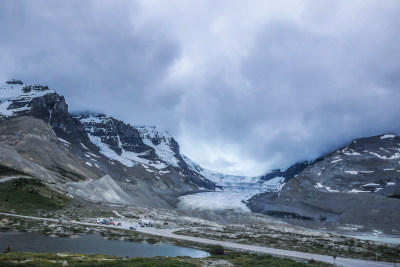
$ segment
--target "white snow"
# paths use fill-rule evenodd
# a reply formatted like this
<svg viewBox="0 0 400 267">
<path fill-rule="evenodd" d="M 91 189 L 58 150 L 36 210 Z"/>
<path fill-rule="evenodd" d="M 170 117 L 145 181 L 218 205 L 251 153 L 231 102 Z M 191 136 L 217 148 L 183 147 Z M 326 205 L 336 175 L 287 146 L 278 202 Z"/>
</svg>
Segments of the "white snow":
<svg viewBox="0 0 400 267">
<path fill-rule="evenodd" d="M 365 191 L 353 189 L 350 191 L 347 192 L 350 193 L 369 193 L 369 191 Z"/>
<path fill-rule="evenodd" d="M 94 124 L 106 123 L 111 117 L 104 117 L 90 116 L 87 118 L 82 118 L 81 120 L 86 126 L 87 132 L 91 142 L 98 147 L 101 153 L 110 159 L 121 162 L 124 166 L 131 167 L 138 165 L 138 163 L 148 165 L 161 170 L 167 167 L 166 163 L 159 161 L 152 161 L 145 159 L 139 156 L 143 156 L 148 152 L 138 153 L 127 151 L 122 148 L 122 144 L 119 136 L 117 136 L 119 144 L 119 146 L 122 150 L 121 156 L 113 150 L 106 144 L 101 141 L 101 137 L 92 135 L 94 131 Z M 164 146 L 156 146 L 161 150 L 165 148 Z M 95 154 L 89 153 L 91 155 L 98 158 Z"/>
<path fill-rule="evenodd" d="M 284 184 L 285 177 L 276 177 L 272 179 L 265 182 L 261 184 L 262 189 L 271 192 L 276 192 L 281 190 Z"/>
<path fill-rule="evenodd" d="M 356 152 L 352 149 L 349 149 L 348 145 L 346 148 L 342 149 L 342 153 L 346 155 L 361 155 L 360 153 Z"/>
<path fill-rule="evenodd" d="M 84 162 L 89 166 L 94 166 L 90 163 L 88 162 Z"/>
<path fill-rule="evenodd" d="M 389 182 L 388 181 L 387 186 L 392 186 L 396 184 L 393 182 Z"/>
<path fill-rule="evenodd" d="M 316 185 L 313 186 L 316 188 L 323 188 L 327 190 L 329 192 L 340 192 L 337 190 L 331 189 L 331 187 L 326 186 L 319 182 L 318 181 Z"/>
<path fill-rule="evenodd" d="M 14 100 L 23 100 L 28 101 L 33 98 L 40 97 L 52 93 L 56 92 L 53 90 L 38 91 L 34 90 L 28 93 L 24 93 L 21 89 L 25 87 L 25 85 L 18 85 L 2 83 L 0 85 L 0 115 L 6 116 L 10 116 L 14 115 L 14 113 L 25 110 L 29 110 L 33 107 L 27 107 L 27 106 L 19 108 L 13 109 L 9 109 L 9 105 L 10 106 Z"/>
<path fill-rule="evenodd" d="M 372 173 L 375 171 L 356 171 L 352 170 L 354 171 L 345 171 L 345 173 L 352 174 L 352 175 L 356 175 L 360 173 Z"/>
<path fill-rule="evenodd" d="M 373 183 L 369 183 L 364 185 L 363 186 L 363 187 L 374 186 L 380 186 L 380 184 Z"/>
<path fill-rule="evenodd" d="M 390 157 L 382 156 L 378 154 L 373 152 L 368 152 L 371 154 L 379 158 L 387 160 L 398 159 L 400 158 L 400 153 L 396 153 Z"/>
<path fill-rule="evenodd" d="M 179 198 L 178 208 L 189 209 L 195 209 L 218 210 L 225 210 L 229 209 L 237 211 L 250 212 L 249 208 L 242 201 L 245 199 L 249 199 L 254 194 L 251 192 L 241 191 L 223 192 L 212 192 L 200 193 L 189 195 L 183 196 Z"/>
<path fill-rule="evenodd" d="M 71 144 L 71 143 L 61 138 L 58 138 L 60 141 L 70 146 Z"/>
<path fill-rule="evenodd" d="M 387 134 L 382 136 L 381 135 L 380 139 L 395 138 L 396 136 L 397 135 Z"/>
<path fill-rule="evenodd" d="M 87 150 L 90 150 L 82 143 L 80 143 L 83 148 Z"/>
<path fill-rule="evenodd" d="M 344 160 L 342 159 L 338 159 L 331 161 L 331 164 Z"/>
<path fill-rule="evenodd" d="M 154 148 L 157 155 L 162 161 L 170 165 L 177 167 L 179 162 L 176 157 L 175 153 L 172 149 L 172 145 L 173 139 L 171 135 L 168 132 L 160 130 L 155 127 L 147 126 L 136 127 L 139 132 L 140 132 L 143 142 L 147 145 Z M 155 138 L 163 140 L 158 145 L 152 144 L 154 143 L 150 140 Z"/>
<path fill-rule="evenodd" d="M 227 175 L 205 169 L 204 169 L 196 163 L 186 156 L 182 155 L 183 158 L 188 165 L 190 169 L 199 173 L 219 186 L 222 186 L 222 190 L 214 192 L 196 193 L 198 194 L 187 195 L 179 198 L 178 207 L 185 208 L 196 209 L 217 210 L 230 209 L 238 211 L 249 212 L 245 202 L 253 196 L 262 192 L 280 191 L 284 184 L 284 177 L 276 177 L 268 181 L 264 181 L 260 180 L 260 177 L 254 177 Z"/>
</svg>

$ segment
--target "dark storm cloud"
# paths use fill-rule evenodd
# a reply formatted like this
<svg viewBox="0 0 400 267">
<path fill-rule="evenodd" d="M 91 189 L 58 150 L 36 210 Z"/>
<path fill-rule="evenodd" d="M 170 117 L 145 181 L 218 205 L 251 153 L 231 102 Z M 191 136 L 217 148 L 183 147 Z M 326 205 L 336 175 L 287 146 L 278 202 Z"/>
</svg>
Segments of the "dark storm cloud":
<svg viewBox="0 0 400 267">
<path fill-rule="evenodd" d="M 43 83 L 48 84 L 67 97 L 72 109 L 83 110 L 99 110 L 116 115 L 124 112 L 128 113 L 139 110 L 131 107 L 147 95 L 158 79 L 162 77 L 172 60 L 179 55 L 178 46 L 161 33 L 140 31 L 136 29 L 132 19 L 140 9 L 135 4 L 118 1 L 107 2 L 95 1 L 34 1 L 2 1 L 0 15 L 2 43 L 1 55 L 3 59 L 2 70 L 3 78 L 18 77 L 26 81 Z"/>
<path fill-rule="evenodd" d="M 393 0 L 339 1 L 293 0 L 289 6 L 281 1 L 159 1 L 0 1 L 0 76 L 2 80 L 14 77 L 29 81 L 47 84 L 66 96 L 72 110 L 89 110 L 102 111 L 133 124 L 155 124 L 172 132 L 180 142 L 182 151 L 207 167 L 232 173 L 257 174 L 272 168 L 284 167 L 297 161 L 315 158 L 355 138 L 388 132 L 399 132 L 400 96 L 400 2 Z"/>
</svg>

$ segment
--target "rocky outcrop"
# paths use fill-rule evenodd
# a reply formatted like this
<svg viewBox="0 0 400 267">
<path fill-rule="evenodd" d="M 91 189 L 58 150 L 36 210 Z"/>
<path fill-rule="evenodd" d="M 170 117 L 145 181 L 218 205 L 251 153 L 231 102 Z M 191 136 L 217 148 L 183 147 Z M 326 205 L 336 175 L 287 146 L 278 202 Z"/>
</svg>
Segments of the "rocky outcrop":
<svg viewBox="0 0 400 267">
<path fill-rule="evenodd" d="M 292 165 L 288 168 L 284 170 L 279 169 L 273 170 L 265 174 L 260 176 L 260 180 L 267 181 L 277 177 L 283 177 L 285 182 L 289 181 L 292 178 L 296 176 L 309 166 L 315 163 L 316 162 L 323 160 L 323 158 L 322 157 L 312 161 L 305 161 L 296 163 Z"/>
</svg>

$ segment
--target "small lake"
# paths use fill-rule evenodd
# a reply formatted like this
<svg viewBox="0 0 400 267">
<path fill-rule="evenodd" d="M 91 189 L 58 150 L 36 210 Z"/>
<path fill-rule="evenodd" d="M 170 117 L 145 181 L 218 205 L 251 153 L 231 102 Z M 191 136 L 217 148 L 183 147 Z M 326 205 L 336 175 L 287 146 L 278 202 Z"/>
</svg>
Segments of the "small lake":
<svg viewBox="0 0 400 267">
<path fill-rule="evenodd" d="M 372 241 L 376 241 L 385 243 L 396 244 L 400 244 L 400 237 L 395 237 L 382 235 L 366 234 L 349 234 L 345 236 L 347 236 L 359 239 Z"/>
<path fill-rule="evenodd" d="M 167 244 L 151 245 L 152 244 L 112 240 L 107 240 L 97 235 L 80 235 L 76 237 L 71 237 L 65 238 L 57 237 L 43 236 L 37 233 L 17 232 L 5 232 L 0 234 L 0 252 L 4 251 L 10 244 L 11 251 L 20 252 L 56 253 L 63 252 L 91 254 L 100 254 L 125 257 L 144 257 L 167 256 L 171 257 L 184 256 L 189 256 L 195 258 L 207 257 L 210 253 L 200 250 Z"/>
</svg>

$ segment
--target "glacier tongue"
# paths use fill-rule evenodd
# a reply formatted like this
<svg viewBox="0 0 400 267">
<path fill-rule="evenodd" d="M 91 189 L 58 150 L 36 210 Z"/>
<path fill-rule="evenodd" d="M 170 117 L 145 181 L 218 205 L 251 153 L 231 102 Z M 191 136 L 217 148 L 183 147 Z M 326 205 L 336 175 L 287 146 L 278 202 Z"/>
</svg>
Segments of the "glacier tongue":
<svg viewBox="0 0 400 267">
<path fill-rule="evenodd" d="M 203 168 L 186 156 L 182 156 L 191 169 L 199 173 L 208 179 L 212 181 L 218 186 L 222 188 L 221 190 L 213 192 L 208 192 L 186 195 L 179 198 L 178 207 L 184 209 L 230 210 L 246 212 L 250 212 L 249 208 L 246 205 L 246 201 L 255 195 L 266 192 L 275 192 L 280 190 L 284 184 L 285 178 L 281 177 L 276 177 L 270 180 L 266 181 L 261 180 L 260 177 L 251 177 L 243 176 L 227 175 L 211 171 Z"/>
</svg>

